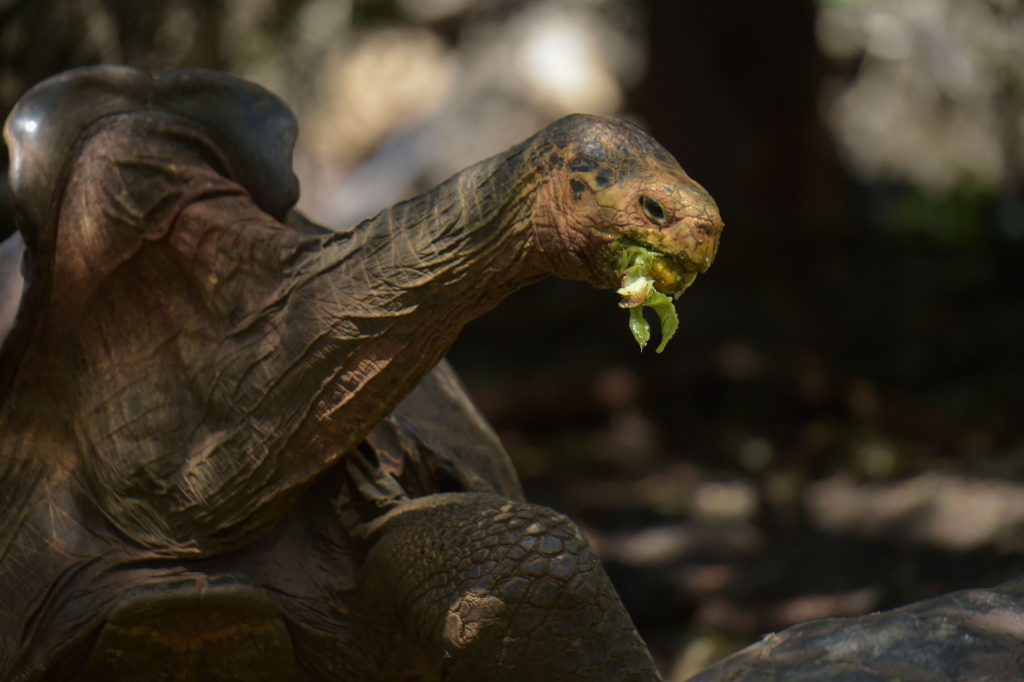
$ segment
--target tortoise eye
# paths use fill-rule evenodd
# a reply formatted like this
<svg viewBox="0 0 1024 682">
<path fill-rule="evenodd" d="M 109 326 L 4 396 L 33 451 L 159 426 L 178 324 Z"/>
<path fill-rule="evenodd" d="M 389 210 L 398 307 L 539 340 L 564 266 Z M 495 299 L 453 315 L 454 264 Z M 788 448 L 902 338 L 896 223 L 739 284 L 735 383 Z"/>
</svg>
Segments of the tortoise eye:
<svg viewBox="0 0 1024 682">
<path fill-rule="evenodd" d="M 641 206 L 646 216 L 653 222 L 660 226 L 666 222 L 666 214 L 661 204 L 657 201 L 647 196 L 641 196 Z"/>
</svg>

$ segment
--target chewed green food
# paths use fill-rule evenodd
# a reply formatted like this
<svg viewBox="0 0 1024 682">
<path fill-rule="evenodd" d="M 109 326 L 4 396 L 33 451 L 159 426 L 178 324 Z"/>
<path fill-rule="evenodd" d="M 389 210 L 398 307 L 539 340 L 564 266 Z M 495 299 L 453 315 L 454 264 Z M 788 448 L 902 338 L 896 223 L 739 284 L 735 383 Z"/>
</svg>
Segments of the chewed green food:
<svg viewBox="0 0 1024 682">
<path fill-rule="evenodd" d="M 655 351 L 660 354 L 678 329 L 679 322 L 672 298 L 655 288 L 655 278 L 651 275 L 662 255 L 639 244 L 632 243 L 622 247 L 618 257 L 617 272 L 622 277 L 621 286 L 616 292 L 623 298 L 619 303 L 620 307 L 629 309 L 629 329 L 642 350 L 650 340 L 650 326 L 643 314 L 643 308 L 651 308 L 658 316 L 661 327 L 661 340 Z M 675 294 L 676 299 L 693 279 L 687 276 L 687 280 Z"/>
</svg>

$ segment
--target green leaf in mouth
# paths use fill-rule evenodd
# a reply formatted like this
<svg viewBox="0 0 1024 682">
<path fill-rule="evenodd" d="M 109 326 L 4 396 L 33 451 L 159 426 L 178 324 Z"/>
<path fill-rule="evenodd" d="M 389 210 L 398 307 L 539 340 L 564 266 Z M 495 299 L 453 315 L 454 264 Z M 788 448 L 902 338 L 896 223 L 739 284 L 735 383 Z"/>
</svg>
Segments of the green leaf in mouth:
<svg viewBox="0 0 1024 682">
<path fill-rule="evenodd" d="M 621 286 L 616 292 L 622 297 L 619 306 L 630 310 L 628 327 L 642 350 L 650 340 L 650 326 L 643 314 L 643 308 L 651 308 L 658 316 L 661 327 L 661 340 L 655 351 L 660 354 L 678 329 L 679 322 L 672 298 L 655 288 L 655 280 L 651 275 L 657 258 L 662 256 L 658 253 L 636 243 L 618 244 L 617 272 L 621 277 Z"/>
</svg>

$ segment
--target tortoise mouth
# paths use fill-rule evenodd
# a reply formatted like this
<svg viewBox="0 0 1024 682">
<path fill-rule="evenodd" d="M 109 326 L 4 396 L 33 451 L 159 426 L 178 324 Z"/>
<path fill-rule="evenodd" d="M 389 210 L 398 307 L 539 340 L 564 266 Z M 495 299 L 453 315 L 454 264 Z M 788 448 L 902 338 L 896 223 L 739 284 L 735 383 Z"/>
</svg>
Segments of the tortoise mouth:
<svg viewBox="0 0 1024 682">
<path fill-rule="evenodd" d="M 654 287 L 663 293 L 678 296 L 691 286 L 699 273 L 690 263 L 682 259 L 675 258 L 666 254 L 660 253 L 653 260 L 650 270 L 650 276 L 654 283 Z M 654 248 L 650 250 L 658 253 Z"/>
<path fill-rule="evenodd" d="M 654 245 L 623 236 L 613 241 L 611 245 L 614 256 L 616 277 L 621 279 L 621 287 L 628 287 L 627 278 L 640 274 L 651 282 L 653 288 L 660 292 L 677 298 L 691 286 L 702 270 L 684 255 L 674 255 L 663 251 Z"/>
</svg>

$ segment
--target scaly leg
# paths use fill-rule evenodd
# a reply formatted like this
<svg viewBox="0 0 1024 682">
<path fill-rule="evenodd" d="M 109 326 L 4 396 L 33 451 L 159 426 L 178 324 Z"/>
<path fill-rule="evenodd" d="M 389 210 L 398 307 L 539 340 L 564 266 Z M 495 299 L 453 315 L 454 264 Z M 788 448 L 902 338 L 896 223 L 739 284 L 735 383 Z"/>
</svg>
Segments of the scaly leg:
<svg viewBox="0 0 1024 682">
<path fill-rule="evenodd" d="M 508 500 L 492 494 L 449 493 L 414 499 L 376 522 L 370 536 L 376 540 L 364 566 L 361 600 L 366 611 L 395 624 L 423 655 L 436 678 L 452 682 L 469 681 L 643 681 L 660 679 L 648 652 L 601 565 L 574 524 L 564 516 L 546 508 Z"/>
</svg>

